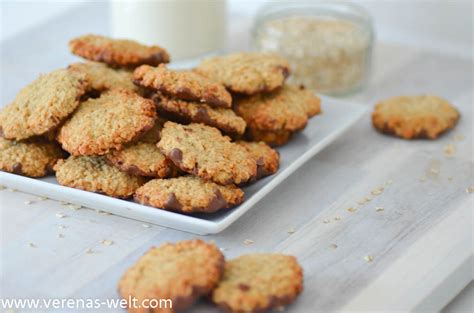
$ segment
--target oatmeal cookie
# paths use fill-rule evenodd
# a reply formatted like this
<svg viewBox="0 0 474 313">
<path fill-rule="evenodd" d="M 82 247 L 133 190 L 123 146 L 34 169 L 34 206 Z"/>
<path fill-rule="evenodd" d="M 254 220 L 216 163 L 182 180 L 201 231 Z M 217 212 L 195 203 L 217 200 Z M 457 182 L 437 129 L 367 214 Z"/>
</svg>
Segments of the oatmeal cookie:
<svg viewBox="0 0 474 313">
<path fill-rule="evenodd" d="M 143 204 L 167 210 L 184 213 L 191 213 L 200 212 L 211 213 L 222 209 L 226 209 L 242 203 L 244 195 L 243 191 L 234 185 L 221 186 L 213 182 L 209 181 L 193 176 L 183 176 L 178 178 L 166 179 L 154 179 L 138 189 L 135 194 L 135 200 Z"/>
<path fill-rule="evenodd" d="M 237 144 L 241 146 L 249 152 L 256 162 L 257 166 L 257 179 L 276 173 L 278 171 L 280 159 L 278 151 L 273 149 L 264 142 L 254 142 L 238 141 Z"/>
<path fill-rule="evenodd" d="M 118 39 L 114 39 L 103 36 L 89 34 L 74 39 L 69 42 L 69 47 L 72 53 L 89 60 L 105 63 L 114 67 L 136 67 L 143 64 L 153 65 L 155 66 L 161 63 L 168 63 L 170 59 L 168 52 L 164 49 L 158 46 L 147 46 L 131 40 Z"/>
<path fill-rule="evenodd" d="M 42 135 L 53 130 L 79 106 L 79 100 L 86 90 L 87 84 L 85 75 L 65 69 L 60 69 L 41 76 L 20 91 L 12 103 L 5 107 L 0 113 L 0 133 L 5 139 L 20 140 L 35 136 Z"/>
<path fill-rule="evenodd" d="M 85 75 L 89 84 L 89 91 L 99 91 L 99 92 L 111 89 L 121 88 L 136 92 L 140 89 L 133 82 L 132 72 L 121 69 L 116 69 L 108 67 L 106 64 L 95 62 L 88 62 L 86 63 L 76 63 L 68 66 L 72 71 L 76 71 Z"/>
<path fill-rule="evenodd" d="M 223 136 L 218 129 L 202 124 L 196 124 L 182 125 L 171 122 L 166 122 L 162 131 L 162 136 L 158 146 L 163 153 L 179 168 L 184 171 L 215 182 L 223 185 L 234 184 L 241 185 L 252 180 L 256 175 L 256 162 L 244 148 L 231 142 L 229 137 Z"/>
<path fill-rule="evenodd" d="M 127 174 L 112 166 L 108 165 L 104 157 L 86 156 L 71 156 L 65 160 L 59 160 L 54 167 L 57 180 L 61 185 L 99 193 L 118 198 L 128 198 L 132 196 L 136 189 L 145 183 L 145 179 L 141 177 Z"/>
<path fill-rule="evenodd" d="M 149 88 L 158 91 L 162 94 L 184 100 L 193 101 L 200 103 L 206 103 L 211 106 L 215 107 L 230 108 L 232 99 L 231 96 L 224 86 L 192 71 L 176 71 L 168 69 L 163 63 L 157 67 L 153 67 L 144 65 L 136 69 L 133 74 L 135 83 L 143 87 Z"/>
<path fill-rule="evenodd" d="M 271 309 L 287 305 L 294 301 L 303 289 L 303 271 L 295 257 L 281 254 L 251 254 L 241 256 L 226 263 L 223 278 L 214 290 L 212 294 L 212 301 L 224 309 L 229 312 L 264 312 Z"/>
<path fill-rule="evenodd" d="M 259 142 L 260 141 L 264 142 L 273 147 L 281 146 L 289 142 L 295 132 L 285 130 L 271 131 L 262 130 L 250 127 L 248 127 L 245 134 L 248 140 L 255 141 Z"/>
<path fill-rule="evenodd" d="M 81 103 L 79 107 L 72 117 L 61 128 L 57 137 L 63 148 L 70 153 L 74 155 L 103 155 L 113 149 L 120 150 L 126 144 L 137 139 L 154 126 L 156 117 L 156 108 L 153 101 L 141 97 L 132 92 L 121 89 L 115 89 L 102 94 L 98 99 L 90 99 Z"/>
<path fill-rule="evenodd" d="M 372 114 L 372 122 L 374 127 L 379 131 L 397 136 L 405 139 L 420 138 L 436 139 L 443 132 L 454 127 L 460 117 L 460 115 L 456 108 L 446 100 L 437 96 L 427 95 L 419 96 L 400 96 L 387 99 L 377 103 Z"/>
<path fill-rule="evenodd" d="M 276 54 L 268 53 L 246 52 L 242 52 L 225 56 L 213 57 L 205 60 L 194 70 L 197 72 L 213 80 L 222 84 L 232 92 L 249 95 L 265 92 L 270 92 L 279 88 L 283 85 L 290 72 L 288 61 Z"/>
<path fill-rule="evenodd" d="M 144 299 L 170 299 L 173 307 L 151 309 L 137 308 L 129 305 L 128 312 L 132 313 L 159 312 L 171 313 L 184 310 L 192 305 L 198 297 L 208 294 L 217 284 L 221 278 L 224 266 L 224 257 L 218 248 L 213 244 L 209 244 L 199 240 L 179 241 L 177 244 L 166 243 L 158 247 L 153 247 L 149 250 L 131 267 L 125 273 L 121 278 L 118 287 L 119 295 L 125 299 L 136 298 L 140 304 Z"/>
<path fill-rule="evenodd" d="M 39 139 L 22 141 L 12 141 L 0 138 L 0 170 L 30 177 L 43 177 L 53 172 L 53 167 L 57 160 L 61 158 L 65 155 L 58 144 L 54 142 L 50 142 L 43 139 Z"/>
<path fill-rule="evenodd" d="M 203 104 L 175 99 L 160 95 L 154 95 L 153 99 L 159 110 L 164 111 L 177 117 L 178 120 L 189 123 L 189 122 L 200 123 L 215 127 L 227 134 L 234 135 L 241 135 L 245 132 L 246 123 L 244 119 L 235 114 L 234 110 L 223 108 L 216 108 Z"/>
</svg>

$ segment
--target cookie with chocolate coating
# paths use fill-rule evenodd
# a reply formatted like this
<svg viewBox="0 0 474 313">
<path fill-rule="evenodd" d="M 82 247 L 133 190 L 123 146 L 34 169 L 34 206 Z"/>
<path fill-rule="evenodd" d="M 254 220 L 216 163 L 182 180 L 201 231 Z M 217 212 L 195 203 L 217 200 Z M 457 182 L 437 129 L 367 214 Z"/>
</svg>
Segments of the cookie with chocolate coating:
<svg viewBox="0 0 474 313">
<path fill-rule="evenodd" d="M 161 63 L 168 63 L 170 59 L 168 52 L 160 46 L 147 46 L 131 40 L 119 39 L 114 39 L 99 35 L 88 34 L 74 39 L 69 42 L 69 47 L 72 53 L 89 60 L 105 63 L 113 67 L 136 67 L 143 64 L 147 64 L 155 66 Z"/>
<path fill-rule="evenodd" d="M 145 205 L 172 211 L 184 213 L 195 213 L 199 212 L 212 213 L 222 209 L 226 209 L 242 203 L 244 196 L 243 190 L 233 185 L 222 186 L 195 176 L 180 176 L 182 177 L 167 179 L 154 179 L 144 185 L 137 190 L 134 197 L 136 201 Z"/>
<path fill-rule="evenodd" d="M 238 141 L 235 143 L 246 149 L 255 160 L 257 165 L 257 175 L 256 179 L 271 175 L 277 172 L 279 167 L 280 157 L 278 151 L 274 150 L 270 146 L 263 142 L 256 142 Z"/>
</svg>

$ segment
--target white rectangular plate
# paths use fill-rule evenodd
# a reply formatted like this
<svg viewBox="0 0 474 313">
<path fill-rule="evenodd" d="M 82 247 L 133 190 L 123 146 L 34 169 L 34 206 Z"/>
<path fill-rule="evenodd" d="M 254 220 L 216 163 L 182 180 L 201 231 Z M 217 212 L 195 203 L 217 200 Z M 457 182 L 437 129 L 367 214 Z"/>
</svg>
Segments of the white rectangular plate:
<svg viewBox="0 0 474 313">
<path fill-rule="evenodd" d="M 204 214 L 186 215 L 153 208 L 129 201 L 117 199 L 111 197 L 58 185 L 56 179 L 52 176 L 40 179 L 34 179 L 4 172 L 0 172 L 0 182 L 5 185 L 26 192 L 105 211 L 114 214 L 146 222 L 202 235 L 219 233 L 230 225 L 251 208 L 261 199 L 303 164 L 341 135 L 361 117 L 366 111 L 365 107 L 326 97 L 322 97 L 322 105 L 323 113 L 311 119 L 304 131 L 294 136 L 288 144 L 278 149 L 281 157 L 280 169 L 276 174 L 260 180 L 244 189 L 246 200 L 240 205 L 232 209 L 212 214 Z"/>
</svg>

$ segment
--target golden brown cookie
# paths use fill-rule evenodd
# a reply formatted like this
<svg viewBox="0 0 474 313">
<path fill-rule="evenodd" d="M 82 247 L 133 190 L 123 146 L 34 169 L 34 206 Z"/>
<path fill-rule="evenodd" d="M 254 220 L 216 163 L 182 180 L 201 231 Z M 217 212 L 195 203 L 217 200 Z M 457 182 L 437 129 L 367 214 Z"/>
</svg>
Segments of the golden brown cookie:
<svg viewBox="0 0 474 313">
<path fill-rule="evenodd" d="M 67 159 L 58 161 L 54 168 L 56 172 L 56 178 L 61 185 L 93 192 L 99 193 L 118 198 L 128 198 L 132 196 L 136 189 L 145 183 L 145 179 L 141 177 L 128 174 L 112 166 L 108 165 L 104 157 L 86 156 L 71 156 Z"/>
<path fill-rule="evenodd" d="M 0 170 L 30 177 L 43 177 L 53 172 L 53 167 L 57 160 L 61 158 L 65 155 L 58 144 L 54 142 L 50 142 L 43 139 L 39 139 L 22 141 L 12 141 L 0 138 Z"/>
<path fill-rule="evenodd" d="M 447 130 L 453 128 L 460 117 L 459 111 L 446 100 L 437 96 L 427 95 L 419 96 L 400 96 L 387 99 L 376 104 L 372 117 L 373 126 L 380 131 L 385 133 L 392 134 L 405 139 L 422 138 L 434 139 Z"/>
<path fill-rule="evenodd" d="M 221 186 L 213 182 L 209 181 L 193 176 L 180 176 L 182 177 L 167 179 L 154 179 L 138 189 L 134 195 L 135 200 L 142 204 L 171 211 L 186 213 L 194 213 L 199 212 L 212 213 L 222 209 L 230 208 L 243 202 L 244 194 L 242 190 L 234 185 Z"/>
<path fill-rule="evenodd" d="M 53 130 L 79 106 L 79 100 L 86 90 L 87 84 L 85 75 L 81 74 L 65 69 L 60 69 L 41 76 L 20 91 L 12 103 L 4 108 L 0 113 L 0 133 L 4 138 L 18 140 L 25 139 L 33 136 L 42 135 Z"/>
<path fill-rule="evenodd" d="M 199 240 L 179 241 L 175 244 L 168 243 L 152 248 L 147 252 L 131 267 L 125 273 L 120 280 L 118 290 L 121 297 L 125 299 L 136 298 L 139 303 L 152 300 L 168 299 L 172 300 L 172 308 L 163 306 L 155 309 L 135 308 L 129 303 L 128 312 L 132 313 L 175 312 L 182 311 L 191 306 L 199 296 L 207 295 L 217 284 L 221 278 L 224 266 L 224 257 L 218 248 L 213 244 L 209 244 Z"/>
<path fill-rule="evenodd" d="M 136 67 L 143 64 L 147 64 L 156 66 L 161 63 L 168 63 L 170 59 L 168 52 L 164 49 L 158 46 L 147 46 L 131 40 L 114 39 L 103 36 L 89 34 L 74 39 L 69 42 L 69 47 L 72 53 L 89 60 L 102 62 L 114 67 Z"/>
<path fill-rule="evenodd" d="M 244 148 L 231 142 L 229 137 L 223 136 L 219 130 L 215 128 L 201 124 L 196 124 L 182 125 L 171 122 L 166 122 L 161 134 L 161 139 L 158 145 L 160 149 L 177 167 L 186 172 L 191 173 L 204 179 L 207 179 L 223 185 L 234 184 L 240 185 L 250 181 L 256 176 L 256 162 Z"/>
<path fill-rule="evenodd" d="M 235 143 L 239 145 L 249 152 L 256 162 L 257 166 L 257 179 L 276 173 L 278 171 L 280 159 L 279 153 L 263 142 L 255 142 L 239 141 Z"/>
<path fill-rule="evenodd" d="M 113 149 L 120 150 L 126 144 L 137 139 L 154 126 L 156 115 L 156 108 L 152 100 L 145 99 L 130 91 L 119 89 L 115 89 L 102 94 L 98 99 L 90 99 L 82 103 L 74 114 L 61 128 L 58 135 L 58 140 L 62 145 L 63 149 L 74 155 L 103 155 Z"/>
<path fill-rule="evenodd" d="M 175 99 L 160 95 L 155 95 L 153 99 L 159 110 L 164 111 L 177 117 L 177 119 L 189 123 L 189 122 L 200 123 L 215 127 L 227 134 L 234 135 L 241 135 L 244 133 L 246 125 L 244 119 L 235 114 L 234 110 L 223 108 L 218 108 L 210 107 L 209 105 Z"/>
<path fill-rule="evenodd" d="M 135 83 L 143 87 L 149 88 L 168 96 L 183 100 L 194 101 L 198 103 L 206 103 L 211 106 L 215 107 L 230 108 L 232 99 L 230 95 L 224 86 L 192 71 L 176 71 L 168 69 L 163 63 L 157 67 L 153 67 L 144 65 L 136 69 L 133 74 Z"/>
<path fill-rule="evenodd" d="M 287 142 L 293 133 L 302 129 L 306 126 L 309 117 L 313 116 L 320 113 L 320 99 L 311 92 L 301 87 L 286 84 L 279 90 L 272 93 L 255 95 L 250 97 L 240 97 L 235 100 L 235 109 L 238 115 L 244 118 L 247 124 L 247 135 L 249 139 L 257 141 L 264 141 L 271 145 L 278 145 Z"/>
<path fill-rule="evenodd" d="M 250 95 L 265 92 L 270 92 L 279 88 L 283 85 L 290 72 L 289 64 L 284 58 L 276 54 L 268 53 L 246 52 L 242 52 L 224 56 L 214 57 L 205 60 L 194 70 L 197 72 L 213 80 L 222 84 L 232 92 Z"/>
<path fill-rule="evenodd" d="M 72 71 L 76 71 L 85 75 L 89 84 L 89 90 L 98 91 L 102 91 L 119 88 L 126 89 L 132 91 L 137 91 L 140 89 L 133 82 L 132 72 L 121 69 L 116 69 L 108 67 L 106 64 L 95 62 L 87 62 L 85 63 L 76 63 L 68 66 Z"/>
<path fill-rule="evenodd" d="M 212 301 L 224 309 L 228 312 L 262 312 L 287 305 L 294 301 L 303 289 L 303 271 L 295 257 L 281 254 L 251 254 L 244 255 L 230 261 L 226 262 L 224 276 L 212 294 Z"/>
</svg>

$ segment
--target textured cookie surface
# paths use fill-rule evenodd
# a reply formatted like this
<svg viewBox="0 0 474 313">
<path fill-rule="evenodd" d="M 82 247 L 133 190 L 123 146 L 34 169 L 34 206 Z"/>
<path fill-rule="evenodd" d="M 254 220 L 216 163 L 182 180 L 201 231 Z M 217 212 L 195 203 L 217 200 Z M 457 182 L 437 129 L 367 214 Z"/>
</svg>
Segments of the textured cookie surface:
<svg viewBox="0 0 474 313">
<path fill-rule="evenodd" d="M 136 92 L 138 88 L 133 82 L 133 77 L 131 72 L 124 70 L 111 68 L 102 63 L 94 62 L 88 62 L 86 63 L 76 63 L 69 66 L 70 70 L 82 73 L 85 75 L 89 84 L 89 88 L 96 91 L 102 91 L 112 89 L 121 88 Z"/>
<path fill-rule="evenodd" d="M 295 257 L 279 254 L 251 254 L 242 256 L 227 262 L 222 280 L 213 292 L 212 297 L 213 302 L 230 312 L 264 312 L 269 309 L 283 306 L 293 302 L 303 288 L 303 272 Z"/>
<path fill-rule="evenodd" d="M 160 92 L 166 95 L 185 100 L 194 101 L 202 103 L 206 103 L 212 106 L 219 107 L 230 108 L 232 99 L 230 94 L 227 91 L 224 86 L 218 83 L 214 82 L 203 76 L 191 71 L 177 71 L 169 70 L 164 64 L 154 67 L 144 65 L 138 68 L 134 72 L 134 82 L 140 85 Z"/>
<path fill-rule="evenodd" d="M 240 146 L 230 142 L 230 138 L 222 135 L 218 129 L 201 124 L 182 125 L 171 122 L 166 122 L 162 131 L 161 139 L 158 145 L 162 152 L 179 168 L 184 171 L 215 182 L 222 185 L 233 184 L 243 184 L 253 179 L 256 175 L 256 162 L 246 150 Z"/>
<path fill-rule="evenodd" d="M 52 172 L 53 167 L 57 160 L 63 157 L 64 153 L 57 143 L 44 140 L 32 140 L 17 142 L 19 141 L 12 141 L 0 138 L 0 170 L 30 177 L 42 177 Z"/>
<path fill-rule="evenodd" d="M 373 126 L 380 131 L 398 136 L 406 139 L 419 138 L 425 138 L 434 139 L 447 130 L 455 126 L 460 116 L 459 112 L 446 100 L 436 96 L 426 95 L 420 96 L 400 96 L 387 99 L 376 104 L 372 117 Z"/>
<path fill-rule="evenodd" d="M 41 76 L 20 91 L 12 103 L 3 109 L 0 113 L 0 124 L 2 136 L 7 139 L 14 139 L 18 140 L 25 139 L 37 135 L 42 135 L 54 129 L 77 108 L 81 96 L 85 93 L 87 85 L 86 78 L 84 75 L 65 69 L 60 69 Z"/>
<path fill-rule="evenodd" d="M 85 35 L 74 39 L 69 42 L 69 47 L 71 52 L 86 59 L 105 63 L 115 67 L 135 67 L 143 64 L 156 65 L 169 62 L 170 58 L 166 50 L 158 46 L 147 46 L 131 40 L 114 39 L 98 35 Z"/>
<path fill-rule="evenodd" d="M 230 109 L 210 107 L 209 105 L 169 98 L 169 97 L 156 95 L 153 98 L 156 104 L 159 109 L 175 115 L 188 122 L 202 123 L 219 129 L 228 134 L 235 134 L 240 135 L 244 133 L 246 125 L 244 119 L 236 115 L 234 111 Z"/>
<path fill-rule="evenodd" d="M 273 149 L 264 142 L 254 142 L 238 141 L 237 144 L 241 146 L 249 152 L 256 162 L 257 166 L 257 179 L 266 176 L 270 175 L 278 171 L 280 159 L 278 151 Z"/>
<path fill-rule="evenodd" d="M 279 90 L 272 93 L 255 95 L 251 97 L 243 97 L 236 100 L 236 110 L 237 114 L 243 117 L 249 127 L 262 130 L 271 131 L 283 130 L 296 131 L 305 127 L 309 117 L 314 115 L 320 112 L 320 99 L 309 91 L 296 86 L 287 84 Z"/>
<path fill-rule="evenodd" d="M 197 72 L 207 77 L 220 83 L 233 92 L 249 95 L 264 92 L 270 92 L 282 86 L 290 71 L 288 62 L 278 54 L 249 52 L 242 52 L 229 55 L 210 58 L 203 61 L 196 69 Z"/>
<path fill-rule="evenodd" d="M 154 103 L 150 100 L 141 97 L 132 92 L 121 89 L 115 89 L 102 94 L 98 99 L 90 99 L 82 103 L 72 117 L 61 128 L 58 135 L 58 140 L 62 145 L 65 150 L 74 155 L 102 155 L 113 149 L 121 150 L 123 145 L 138 138 L 154 126 L 156 115 Z"/>
<path fill-rule="evenodd" d="M 251 127 L 247 127 L 245 135 L 248 140 L 257 141 L 257 142 L 262 141 L 273 147 L 281 146 L 287 143 L 293 136 L 294 132 L 286 130 L 268 131 L 255 128 Z"/>
<path fill-rule="evenodd" d="M 85 156 L 71 156 L 65 160 L 59 160 L 54 167 L 59 184 L 88 191 L 100 193 L 119 198 L 128 198 L 132 196 L 136 189 L 146 182 L 142 177 L 135 176 L 127 174 L 112 166 L 108 165 L 103 157 Z"/>
<path fill-rule="evenodd" d="M 175 312 L 184 310 L 190 306 L 199 296 L 208 294 L 217 284 L 221 278 L 224 266 L 224 258 L 221 252 L 215 245 L 206 243 L 200 240 L 179 241 L 175 244 L 166 243 L 158 247 L 153 247 L 147 252 L 132 266 L 128 269 L 119 281 L 118 291 L 122 298 L 135 297 L 139 303 L 146 299 L 171 299 L 172 307 L 150 310 L 142 308 L 128 308 L 129 312 L 137 313 L 154 312 Z"/>
<path fill-rule="evenodd" d="M 195 176 L 183 176 L 178 178 L 166 179 L 154 179 L 138 189 L 135 194 L 135 200 L 143 204 L 167 210 L 185 213 L 203 212 L 210 213 L 223 209 L 229 208 L 241 203 L 243 200 L 244 194 L 241 189 L 233 185 L 222 186 L 210 181 L 207 181 Z"/>
</svg>

